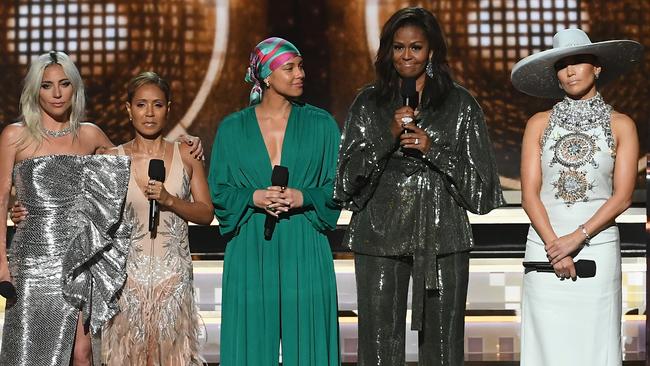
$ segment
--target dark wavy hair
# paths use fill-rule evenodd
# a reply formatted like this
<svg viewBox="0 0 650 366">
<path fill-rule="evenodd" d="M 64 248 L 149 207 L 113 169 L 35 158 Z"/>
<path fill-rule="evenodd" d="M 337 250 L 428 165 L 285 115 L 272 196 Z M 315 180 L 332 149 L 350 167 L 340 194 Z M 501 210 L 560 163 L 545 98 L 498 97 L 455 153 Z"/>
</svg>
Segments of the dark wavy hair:
<svg viewBox="0 0 650 366">
<path fill-rule="evenodd" d="M 433 67 L 433 79 L 427 76 L 422 96 L 421 103 L 424 107 L 436 107 L 444 101 L 453 86 L 453 82 L 447 60 L 447 46 L 442 29 L 435 16 L 428 10 L 418 7 L 408 7 L 395 12 L 384 25 L 381 32 L 379 48 L 377 52 L 375 63 L 376 80 L 374 84 L 377 90 L 377 101 L 381 104 L 390 102 L 399 98 L 400 78 L 393 64 L 393 38 L 398 29 L 405 26 L 416 26 L 423 30 L 427 38 L 429 47 L 433 52 L 430 60 Z"/>
</svg>

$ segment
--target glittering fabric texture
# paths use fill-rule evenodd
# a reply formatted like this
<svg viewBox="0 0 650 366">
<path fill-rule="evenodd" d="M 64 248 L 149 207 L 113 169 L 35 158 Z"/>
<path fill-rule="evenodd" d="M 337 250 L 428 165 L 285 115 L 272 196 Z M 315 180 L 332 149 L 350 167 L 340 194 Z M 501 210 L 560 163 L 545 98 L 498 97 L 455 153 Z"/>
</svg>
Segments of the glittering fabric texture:
<svg viewBox="0 0 650 366">
<path fill-rule="evenodd" d="M 541 143 L 542 151 L 548 144 L 552 143 L 549 148 L 553 153 L 553 157 L 548 164 L 552 169 L 558 163 L 560 167 L 556 173 L 556 179 L 552 182 L 555 192 L 555 198 L 563 200 L 566 205 L 570 206 L 579 201 L 587 202 L 594 187 L 594 181 L 590 180 L 585 169 L 589 168 L 598 169 L 599 164 L 595 157 L 601 151 L 607 151 L 613 159 L 616 153 L 610 124 L 611 106 L 605 104 L 601 96 L 598 94 L 592 98 L 585 100 L 574 100 L 567 97 L 562 101 L 556 104 L 552 110 L 548 125 L 544 132 Z M 604 144 L 598 144 L 598 139 L 603 139 Z"/>
<path fill-rule="evenodd" d="M 30 215 L 19 224 L 8 252 L 10 271 L 17 290 L 17 301 L 6 306 L 0 365 L 69 365 L 79 311 L 93 333 L 93 353 L 99 352 L 98 336 L 102 325 L 119 311 L 116 295 L 126 279 L 125 265 L 130 242 L 130 226 L 121 219 L 129 173 L 130 159 L 126 157 L 96 155 L 92 156 L 51 155 L 24 160 L 14 166 L 14 181 L 18 199 L 27 209 Z M 95 364 L 99 365 L 100 357 L 94 357 Z"/>
<path fill-rule="evenodd" d="M 145 197 L 135 178 L 136 174 L 131 174 L 124 219 L 133 225 L 131 238 L 132 242 L 127 265 L 127 280 L 119 299 L 121 312 L 108 322 L 103 332 L 103 359 L 107 366 L 120 366 L 125 365 L 180 366 L 203 365 L 199 350 L 199 328 L 201 323 L 194 297 L 192 261 L 189 246 L 187 222 L 171 211 L 161 210 L 156 236 L 152 237 L 148 229 L 149 200 Z M 174 155 L 164 184 L 167 191 L 183 200 L 191 201 L 190 180 L 184 169 L 178 143 L 174 147 Z M 124 151 L 121 145 L 117 150 L 124 155 Z M 136 175 L 141 176 L 148 174 L 144 172 Z"/>
<path fill-rule="evenodd" d="M 358 366 L 384 366 L 403 365 L 405 360 L 405 324 L 408 286 L 413 266 L 412 257 L 400 256 L 396 257 L 372 256 L 355 253 L 355 264 L 359 313 L 359 333 Z M 452 366 L 462 365 L 464 354 L 464 305 L 467 295 L 469 252 L 462 252 L 438 256 L 439 275 L 445 286 L 444 291 L 434 290 L 425 291 L 422 329 L 418 332 L 419 340 L 419 365 Z"/>
<path fill-rule="evenodd" d="M 344 240 L 354 252 L 377 256 L 413 256 L 413 305 L 412 328 L 421 330 L 425 290 L 444 291 L 445 284 L 441 279 L 437 259 L 439 255 L 467 251 L 472 247 L 473 241 L 466 211 L 483 214 L 504 203 L 488 132 L 479 105 L 465 89 L 456 85 L 451 91 L 444 104 L 435 110 L 424 108 L 418 116 L 419 124 L 431 137 L 433 147 L 421 158 L 404 156 L 390 133 L 389 127 L 395 110 L 400 106 L 399 100 L 379 107 L 374 96 L 374 86 L 361 91 L 350 109 L 343 133 L 334 198 L 354 213 Z"/>
</svg>

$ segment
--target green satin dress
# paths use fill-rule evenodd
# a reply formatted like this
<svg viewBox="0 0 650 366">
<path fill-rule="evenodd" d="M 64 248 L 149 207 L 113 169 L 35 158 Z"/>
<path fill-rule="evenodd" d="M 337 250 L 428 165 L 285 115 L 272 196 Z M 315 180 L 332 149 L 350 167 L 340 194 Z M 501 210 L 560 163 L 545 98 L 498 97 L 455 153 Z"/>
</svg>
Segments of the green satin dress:
<svg viewBox="0 0 650 366">
<path fill-rule="evenodd" d="M 337 124 L 327 112 L 312 106 L 294 104 L 287 125 L 282 149 L 281 164 L 289 169 L 289 187 L 302 190 L 304 200 L 303 208 L 281 216 L 270 241 L 265 240 L 263 233 L 266 213 L 253 205 L 253 191 L 271 186 L 272 167 L 256 118 L 254 106 L 227 116 L 221 123 L 214 143 L 209 174 L 209 183 L 221 234 L 229 237 L 224 264 L 222 302 L 221 365 L 278 365 L 279 348 L 281 343 L 283 365 L 340 365 L 336 286 L 331 250 L 325 232 L 336 227 L 339 209 L 332 199 L 340 134 Z"/>
</svg>

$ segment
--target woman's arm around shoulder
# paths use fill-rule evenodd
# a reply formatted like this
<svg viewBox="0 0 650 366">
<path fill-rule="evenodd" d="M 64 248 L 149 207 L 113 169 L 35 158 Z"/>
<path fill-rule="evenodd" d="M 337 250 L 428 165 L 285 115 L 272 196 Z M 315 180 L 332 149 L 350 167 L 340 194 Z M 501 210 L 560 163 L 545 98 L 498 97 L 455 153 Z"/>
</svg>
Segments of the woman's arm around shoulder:
<svg viewBox="0 0 650 366">
<path fill-rule="evenodd" d="M 0 281 L 10 280 L 10 277 L 6 252 L 7 216 L 9 200 L 12 183 L 13 168 L 15 163 L 17 149 L 16 145 L 20 138 L 22 131 L 22 126 L 18 124 L 13 124 L 5 127 L 0 135 Z"/>
<path fill-rule="evenodd" d="M 194 157 L 193 146 L 183 143 L 179 143 L 179 148 L 184 168 L 190 180 L 190 190 L 194 201 L 188 202 L 170 195 L 170 198 L 168 207 L 185 219 L 199 224 L 208 225 L 212 222 L 213 218 L 213 204 L 212 204 L 203 162 Z"/>
<path fill-rule="evenodd" d="M 80 124 L 79 132 L 79 136 L 80 140 L 83 144 L 87 144 L 92 152 L 96 154 L 104 154 L 109 149 L 115 146 L 101 129 L 96 125 L 92 123 L 88 122 L 84 122 Z"/>
</svg>

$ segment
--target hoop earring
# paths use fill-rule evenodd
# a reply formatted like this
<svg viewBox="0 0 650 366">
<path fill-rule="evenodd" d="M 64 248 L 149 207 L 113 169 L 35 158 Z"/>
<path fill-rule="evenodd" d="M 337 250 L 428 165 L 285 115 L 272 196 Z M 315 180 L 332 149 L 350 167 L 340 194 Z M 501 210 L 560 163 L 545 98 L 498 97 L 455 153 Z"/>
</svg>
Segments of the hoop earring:
<svg viewBox="0 0 650 366">
<path fill-rule="evenodd" d="M 426 65 L 425 70 L 426 75 L 430 77 L 430 78 L 434 78 L 433 64 L 432 64 L 431 60 L 429 60 Z"/>
</svg>

